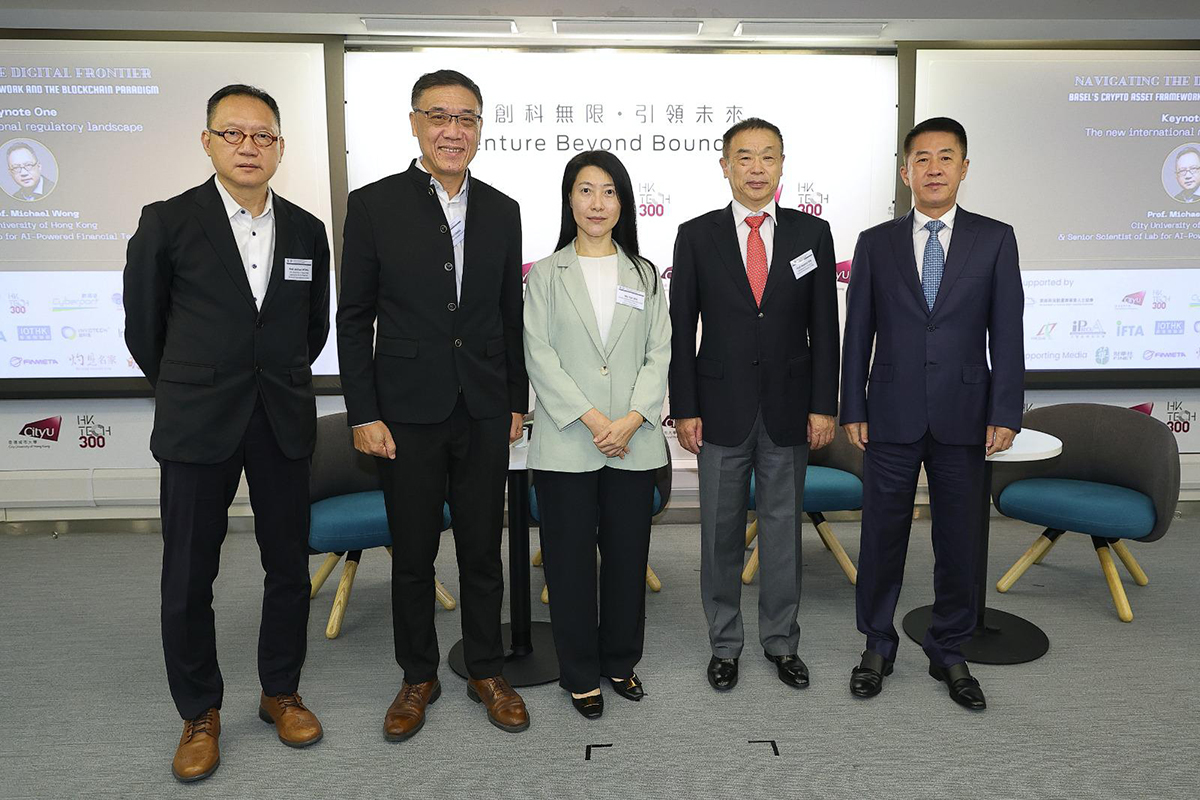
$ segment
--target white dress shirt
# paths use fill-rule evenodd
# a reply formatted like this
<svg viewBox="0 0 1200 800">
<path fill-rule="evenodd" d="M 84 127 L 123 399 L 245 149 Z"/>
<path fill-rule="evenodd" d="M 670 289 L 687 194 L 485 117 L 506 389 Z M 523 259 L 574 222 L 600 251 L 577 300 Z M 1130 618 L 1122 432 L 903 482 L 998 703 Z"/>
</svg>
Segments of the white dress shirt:
<svg viewBox="0 0 1200 800">
<path fill-rule="evenodd" d="M 615 309 L 618 280 L 618 257 L 616 253 L 608 256 L 598 257 L 578 256 L 602 342 L 607 346 Z"/>
<path fill-rule="evenodd" d="M 776 202 L 772 199 L 760 212 L 753 212 L 734 199 L 732 203 L 732 212 L 744 267 L 746 266 L 747 246 L 750 228 L 745 222 L 745 217 L 763 213 L 769 218 L 760 225 L 759 232 L 765 247 L 768 271 L 773 257 L 773 237 L 777 216 Z"/>
<path fill-rule="evenodd" d="M 268 189 L 266 204 L 262 213 L 256 217 L 252 217 L 249 211 L 241 207 L 217 177 L 214 182 L 224 205 L 256 306 L 260 309 L 266 293 L 272 268 L 275 242 L 275 224 L 273 212 L 273 193 Z"/>
<path fill-rule="evenodd" d="M 914 208 L 913 227 L 913 242 L 918 281 L 920 283 L 923 279 L 923 258 L 930 231 L 924 227 L 932 218 Z M 944 256 L 948 259 L 949 248 L 957 209 L 957 204 L 939 218 L 946 225 L 938 233 L 938 238 L 943 250 Z"/>
<path fill-rule="evenodd" d="M 452 198 L 438 180 L 430 174 L 430 184 L 434 189 L 440 203 L 452 236 L 456 287 L 456 300 L 461 301 L 461 291 L 463 272 L 463 259 L 468 196 L 470 181 L 468 172 L 458 193 Z M 415 165 L 422 171 L 428 173 L 418 158 Z"/>
</svg>

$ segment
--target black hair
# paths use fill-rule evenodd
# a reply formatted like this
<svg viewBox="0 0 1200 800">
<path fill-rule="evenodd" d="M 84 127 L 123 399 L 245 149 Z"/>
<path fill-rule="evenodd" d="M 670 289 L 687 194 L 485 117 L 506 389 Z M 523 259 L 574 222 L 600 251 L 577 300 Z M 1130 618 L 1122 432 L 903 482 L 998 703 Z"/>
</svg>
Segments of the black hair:
<svg viewBox="0 0 1200 800">
<path fill-rule="evenodd" d="M 617 156 L 605 150 L 592 150 L 580 153 L 568 161 L 564 171 L 562 187 L 562 216 L 559 239 L 555 251 L 560 250 L 576 238 L 578 228 L 571 206 L 571 194 L 578 175 L 585 167 L 592 166 L 599 168 L 611 176 L 620 206 L 620 214 L 612 232 L 612 239 L 631 260 L 637 269 L 643 288 L 653 294 L 659 285 L 657 267 L 639 253 L 636 222 L 636 200 L 628 172 Z"/>
<path fill-rule="evenodd" d="M 930 132 L 949 133 L 954 135 L 957 139 L 962 152 L 961 156 L 965 159 L 967 155 L 967 135 L 964 127 L 956 120 L 946 117 L 934 117 L 926 120 L 916 125 L 905 137 L 903 147 L 904 159 L 906 163 L 912 148 L 912 143 L 919 135 Z"/>
<path fill-rule="evenodd" d="M 1174 161 L 1177 163 L 1180 158 L 1187 154 L 1193 154 L 1200 158 L 1200 150 L 1195 146 L 1190 145 L 1181 149 L 1175 156 Z"/>
<path fill-rule="evenodd" d="M 16 151 L 21 150 L 25 150 L 29 152 L 34 156 L 35 160 L 38 158 L 37 154 L 31 144 L 22 141 L 18 141 L 6 149 L 6 160 Z"/>
<path fill-rule="evenodd" d="M 259 88 L 244 84 L 230 84 L 216 91 L 208 100 L 206 112 L 206 124 L 211 127 L 217 107 L 221 101 L 229 97 L 238 96 L 252 97 L 264 103 L 271 111 L 275 119 L 276 125 L 280 128 L 281 122 L 279 108 L 274 98 L 267 92 Z"/>
<path fill-rule="evenodd" d="M 723 136 L 722 151 L 723 157 L 727 159 L 732 141 L 737 134 L 749 130 L 767 130 L 775 134 L 780 142 L 780 154 L 783 154 L 783 138 L 780 129 L 772 123 L 763 119 L 755 117 L 751 117 L 740 121 L 729 128 Z"/>
<path fill-rule="evenodd" d="M 421 76 L 413 86 L 411 97 L 411 107 L 416 108 L 422 93 L 431 88 L 446 86 L 459 86 L 467 89 L 473 93 L 482 112 L 483 106 L 481 91 L 476 83 L 464 74 L 454 70 L 438 70 Z"/>
</svg>

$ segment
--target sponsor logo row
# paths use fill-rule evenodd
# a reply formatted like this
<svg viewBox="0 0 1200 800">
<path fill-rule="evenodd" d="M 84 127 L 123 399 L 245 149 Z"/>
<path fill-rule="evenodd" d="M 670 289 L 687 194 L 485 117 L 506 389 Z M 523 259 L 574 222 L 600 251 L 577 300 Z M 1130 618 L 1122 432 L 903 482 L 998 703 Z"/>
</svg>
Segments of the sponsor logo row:
<svg viewBox="0 0 1200 800">
<path fill-rule="evenodd" d="M 27 422 L 21 425 L 13 437 L 8 439 L 6 447 L 10 450 L 47 450 L 52 448 L 69 446 L 75 449 L 89 450 L 105 448 L 112 436 L 112 427 L 97 419 L 96 415 L 88 414 L 75 415 L 74 425 L 64 426 L 64 418 L 60 415 L 51 416 Z M 69 439 L 73 434 L 74 442 Z"/>
</svg>

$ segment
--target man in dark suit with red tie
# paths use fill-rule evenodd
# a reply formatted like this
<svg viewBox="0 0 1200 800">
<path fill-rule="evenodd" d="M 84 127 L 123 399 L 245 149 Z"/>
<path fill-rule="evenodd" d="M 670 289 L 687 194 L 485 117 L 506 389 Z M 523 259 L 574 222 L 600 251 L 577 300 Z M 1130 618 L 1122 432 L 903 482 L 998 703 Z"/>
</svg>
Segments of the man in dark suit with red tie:
<svg viewBox="0 0 1200 800">
<path fill-rule="evenodd" d="M 800 531 L 804 484 L 809 448 L 818 449 L 831 441 L 837 407 L 838 337 L 835 257 L 829 224 L 819 218 L 775 205 L 783 163 L 783 138 L 776 125 L 751 117 L 731 127 L 724 136 L 721 164 L 732 191 L 733 203 L 681 224 L 676 240 L 671 289 L 672 359 L 669 373 L 671 409 L 681 446 L 698 456 L 701 516 L 701 591 L 712 651 L 707 673 L 710 684 L 719 691 L 731 690 L 738 680 L 738 660 L 744 643 L 740 601 L 749 482 L 754 470 L 762 570 L 759 600 L 759 637 L 766 658 L 775 664 L 780 681 L 797 689 L 809 686 L 809 670 L 797 652 L 800 631 L 797 619 L 801 579 Z M 698 320 L 704 331 L 698 353 L 696 345 Z"/>
<path fill-rule="evenodd" d="M 966 131 L 953 119 L 934 118 L 917 125 L 905 138 L 901 178 L 913 191 L 914 209 L 902 217 L 862 232 L 855 251 L 848 293 L 842 376 L 842 423 L 851 441 L 864 451 L 864 494 L 859 569 L 856 589 L 858 628 L 867 638 L 867 648 L 851 676 L 851 692 L 858 697 L 874 697 L 892 670 L 899 641 L 893 619 L 902 581 L 919 470 L 924 465 L 929 485 L 935 567 L 932 621 L 923 642 L 931 676 L 947 684 L 951 698 L 973 711 L 987 707 L 982 688 L 966 666 L 961 647 L 973 634 L 976 617 L 976 565 L 982 533 L 979 507 L 984 490 L 985 457 L 1009 448 L 1020 426 L 1023 407 L 1023 295 L 1015 236 L 1011 226 L 957 207 L 957 193 L 968 167 Z"/>
</svg>

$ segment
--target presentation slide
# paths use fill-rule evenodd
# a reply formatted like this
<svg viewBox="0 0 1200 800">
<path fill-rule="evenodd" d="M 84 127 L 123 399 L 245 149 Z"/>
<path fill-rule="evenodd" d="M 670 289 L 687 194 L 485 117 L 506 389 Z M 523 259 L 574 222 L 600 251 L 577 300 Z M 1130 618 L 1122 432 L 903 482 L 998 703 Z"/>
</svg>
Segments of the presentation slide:
<svg viewBox="0 0 1200 800">
<path fill-rule="evenodd" d="M 1026 363 L 1029 370 L 1200 369 L 1200 53 L 1193 51 L 922 50 L 917 52 L 916 119 L 946 115 L 960 120 L 968 131 L 970 168 L 958 196 L 962 207 L 1012 223 L 1017 235 L 1026 301 L 1025 332 Z"/>
<path fill-rule="evenodd" d="M 273 94 L 280 106 L 286 155 L 271 187 L 331 225 L 323 55 L 321 45 L 191 42 L 0 41 L 0 158 L 7 160 L 0 172 L 0 380 L 22 378 L 86 379 L 141 376 L 125 345 L 122 273 L 128 239 L 134 234 L 143 205 L 174 196 L 208 179 L 213 169 L 200 144 L 207 98 L 227 83 L 253 83 Z M 335 346 L 328 345 L 314 367 L 316 374 L 337 374 Z"/>
<path fill-rule="evenodd" d="M 579 152 L 601 148 L 617 154 L 630 173 L 638 206 L 622 211 L 637 215 L 641 249 L 669 282 L 675 236 L 679 223 L 730 202 L 730 191 L 719 164 L 722 134 L 734 123 L 752 115 L 770 120 L 783 130 L 785 160 L 778 202 L 826 218 L 832 226 L 837 259 L 848 264 L 859 231 L 892 216 L 895 185 L 896 61 L 891 56 L 654 53 L 625 50 L 538 52 L 455 48 L 399 52 L 351 52 L 346 55 L 346 110 L 349 182 L 352 189 L 406 169 L 419 152 L 409 124 L 411 86 L 422 73 L 452 67 L 472 77 L 482 89 L 484 121 L 472 174 L 514 197 L 521 205 L 525 263 L 552 254 L 560 231 L 562 174 L 567 161 Z"/>
</svg>

